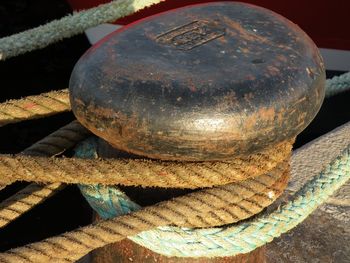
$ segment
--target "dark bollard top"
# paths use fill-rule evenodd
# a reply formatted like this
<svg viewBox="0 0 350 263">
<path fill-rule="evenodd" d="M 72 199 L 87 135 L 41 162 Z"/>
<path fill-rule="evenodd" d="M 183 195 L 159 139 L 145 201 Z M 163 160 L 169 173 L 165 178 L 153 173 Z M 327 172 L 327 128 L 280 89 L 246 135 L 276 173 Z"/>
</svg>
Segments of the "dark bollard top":
<svg viewBox="0 0 350 263">
<path fill-rule="evenodd" d="M 111 34 L 88 50 L 75 66 L 70 82 L 70 93 L 73 112 L 82 124 L 117 148 L 135 154 L 165 160 L 223 160 L 250 153 L 295 136 L 307 126 L 317 113 L 324 98 L 325 73 L 323 63 L 317 48 L 307 35 L 296 25 L 274 12 L 248 4 L 229 2 L 216 2 L 177 9 L 141 20 Z"/>
</svg>

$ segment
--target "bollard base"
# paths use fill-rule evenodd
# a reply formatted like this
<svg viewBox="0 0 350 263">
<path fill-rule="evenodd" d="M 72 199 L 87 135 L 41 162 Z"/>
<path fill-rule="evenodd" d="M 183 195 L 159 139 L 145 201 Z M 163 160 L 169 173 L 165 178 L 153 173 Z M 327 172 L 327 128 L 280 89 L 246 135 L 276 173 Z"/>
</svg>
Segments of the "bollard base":
<svg viewBox="0 0 350 263">
<path fill-rule="evenodd" d="M 127 263 L 134 262 L 151 263 L 155 262 L 178 263 L 207 263 L 205 262 L 212 263 L 266 263 L 265 252 L 265 246 L 259 248 L 249 253 L 245 254 L 238 255 L 233 257 L 202 258 L 188 258 L 168 257 L 160 255 L 131 241 L 131 240 L 126 239 L 124 240 L 104 247 L 96 250 L 92 253 L 91 258 L 91 263 Z"/>
<path fill-rule="evenodd" d="M 158 254 L 127 239 L 124 240 L 96 250 L 91 254 L 91 263 L 127 263 L 134 262 L 151 263 L 156 262 L 179 263 L 197 263 L 201 262 L 220 263 L 266 263 L 265 254 L 266 250 L 264 246 L 246 254 L 243 254 L 232 257 L 227 257 L 207 258 L 203 257 L 199 258 L 190 258 L 168 257 Z M 126 187 L 121 187 L 134 201 L 143 206 L 151 205 L 155 203 L 181 195 L 185 194 L 189 191 L 185 189 L 168 189 L 154 188 Z M 122 152 L 110 146 L 106 141 L 99 139 L 98 148 L 98 155 L 101 157 L 117 158 L 124 157 L 128 157 L 137 158 L 137 156 L 132 156 L 124 152 Z M 95 214 L 95 221 L 100 220 L 99 216 Z"/>
</svg>

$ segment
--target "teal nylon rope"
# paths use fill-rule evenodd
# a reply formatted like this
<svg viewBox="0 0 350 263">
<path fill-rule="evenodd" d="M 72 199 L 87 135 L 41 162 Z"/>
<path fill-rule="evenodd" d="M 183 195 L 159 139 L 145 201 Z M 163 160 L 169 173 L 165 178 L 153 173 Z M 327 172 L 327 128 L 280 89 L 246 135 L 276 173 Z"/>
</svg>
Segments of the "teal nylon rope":
<svg viewBox="0 0 350 263">
<path fill-rule="evenodd" d="M 340 93 L 346 91 L 350 88 L 350 71 L 339 76 L 336 76 L 331 79 L 327 79 L 326 82 L 326 97 L 329 97 Z"/>
<path fill-rule="evenodd" d="M 243 253 L 247 253 L 271 241 L 294 227 L 301 222 L 350 178 L 350 144 L 341 155 L 326 167 L 319 175 L 315 177 L 294 194 L 292 200 L 270 213 L 263 213 L 250 220 L 226 226 L 203 229 L 195 229 L 175 227 L 159 227 L 153 230 L 142 232 L 135 236 L 128 238 L 153 251 L 167 256 L 188 257 L 215 257 L 232 256 Z M 140 206 L 131 201 L 119 188 L 111 188 L 99 185 L 89 186 L 79 186 L 82 193 L 93 208 L 105 219 L 110 218 L 138 210 Z M 96 139 L 92 138 L 79 145 L 76 150 L 76 157 L 89 158 L 96 156 Z"/>
<path fill-rule="evenodd" d="M 51 44 L 84 32 L 87 29 L 98 25 L 102 23 L 112 22 L 119 18 L 129 15 L 149 6 L 162 2 L 163 0 L 120 0 L 116 1 L 112 1 L 109 3 L 103 4 L 97 7 L 81 11 L 61 18 L 35 28 L 6 37 L 0 38 L 0 61 L 34 50 L 43 48 Z"/>
</svg>

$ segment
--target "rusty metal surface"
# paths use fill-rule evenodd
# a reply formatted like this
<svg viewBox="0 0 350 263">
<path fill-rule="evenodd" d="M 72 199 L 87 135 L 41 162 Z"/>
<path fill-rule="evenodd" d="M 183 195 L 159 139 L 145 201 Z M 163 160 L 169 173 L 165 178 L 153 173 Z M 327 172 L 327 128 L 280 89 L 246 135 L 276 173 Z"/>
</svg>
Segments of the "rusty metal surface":
<svg viewBox="0 0 350 263">
<path fill-rule="evenodd" d="M 123 241 L 113 244 L 107 246 L 100 249 L 94 251 L 91 256 L 91 263 L 128 263 L 132 262 L 145 263 L 163 262 L 170 263 L 265 263 L 265 246 L 259 248 L 252 252 L 248 254 L 244 254 L 233 257 L 209 258 L 184 258 L 166 257 L 155 253 L 143 247 L 136 244 L 129 240 L 123 240 Z"/>
<path fill-rule="evenodd" d="M 70 89 L 72 109 L 79 121 L 93 132 L 121 150 L 148 157 L 169 160 L 222 160 L 261 149 L 267 146 L 294 136 L 306 127 L 318 111 L 323 100 L 325 75 L 322 60 L 316 46 L 300 28 L 286 19 L 268 10 L 250 5 L 232 2 L 219 2 L 188 7 L 161 14 L 133 24 L 114 33 L 90 49 L 75 66 L 70 83 Z"/>
<path fill-rule="evenodd" d="M 168 257 L 158 254 L 127 239 L 120 242 L 112 244 L 96 250 L 90 255 L 91 263 L 112 263 L 135 262 L 149 263 L 153 262 L 182 263 L 188 262 L 229 263 L 265 263 L 265 246 L 250 253 L 233 257 L 211 258 L 184 258 Z M 117 186 L 120 188 L 135 202 L 142 206 L 147 206 L 155 204 L 155 203 L 188 193 L 190 191 L 186 189 L 173 189 L 152 187 L 148 188 L 136 187 L 127 187 Z M 97 146 L 98 156 L 105 158 L 134 157 L 129 154 L 113 148 L 106 142 L 100 138 Z M 95 212 L 94 217 L 94 221 L 100 220 L 100 217 Z"/>
</svg>

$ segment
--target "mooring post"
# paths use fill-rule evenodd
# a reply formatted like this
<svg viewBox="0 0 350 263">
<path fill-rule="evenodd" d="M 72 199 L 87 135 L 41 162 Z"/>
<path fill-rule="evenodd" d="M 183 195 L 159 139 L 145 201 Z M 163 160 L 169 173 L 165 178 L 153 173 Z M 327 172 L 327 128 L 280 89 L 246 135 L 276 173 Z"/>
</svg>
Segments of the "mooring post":
<svg viewBox="0 0 350 263">
<path fill-rule="evenodd" d="M 80 122 L 100 138 L 98 153 L 101 157 L 151 158 L 166 162 L 209 162 L 227 161 L 243 156 L 247 156 L 282 142 L 291 140 L 307 126 L 317 113 L 324 98 L 325 71 L 318 49 L 306 34 L 297 26 L 274 12 L 248 4 L 229 2 L 217 2 L 190 6 L 170 11 L 140 21 L 113 33 L 90 49 L 75 66 L 70 83 L 70 90 L 72 110 Z M 159 255 L 128 240 L 124 240 L 93 252 L 93 263 L 124 262 L 219 262 L 250 263 L 265 262 L 264 246 L 250 253 L 232 257 L 198 258 L 176 258 Z M 139 205 L 148 205 L 183 194 L 190 190 L 134 187 L 123 187 L 124 191 Z"/>
</svg>

